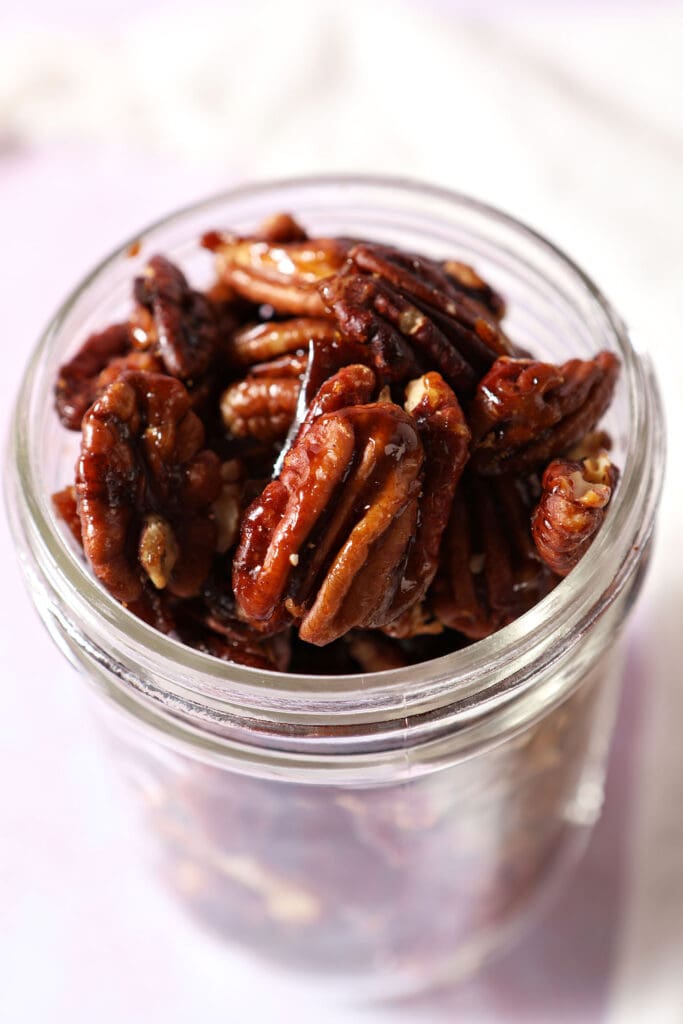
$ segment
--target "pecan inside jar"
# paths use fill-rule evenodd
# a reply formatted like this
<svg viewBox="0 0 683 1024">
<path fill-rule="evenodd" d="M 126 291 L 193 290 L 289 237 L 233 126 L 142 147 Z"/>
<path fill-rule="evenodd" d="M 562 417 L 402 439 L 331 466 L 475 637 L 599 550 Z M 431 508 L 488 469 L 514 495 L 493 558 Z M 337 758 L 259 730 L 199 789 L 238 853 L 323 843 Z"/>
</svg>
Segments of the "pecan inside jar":
<svg viewBox="0 0 683 1024">
<path fill-rule="evenodd" d="M 263 670 L 386 671 L 453 651 L 503 628 L 543 598 L 580 560 L 606 517 L 618 473 L 603 450 L 612 443 L 600 423 L 615 389 L 620 362 L 610 351 L 553 365 L 526 353 L 526 339 L 507 335 L 505 302 L 495 286 L 455 253 L 439 259 L 372 240 L 316 235 L 289 213 L 275 213 L 250 233 L 208 231 L 201 240 L 218 275 L 204 292 L 162 253 L 152 257 L 135 283 L 129 317 L 91 336 L 60 370 L 55 398 L 62 424 L 83 431 L 75 484 L 54 495 L 54 508 L 85 552 L 96 576 L 120 602 L 155 627 L 208 654 Z"/>
<path fill-rule="evenodd" d="M 594 539 L 602 524 L 618 478 L 618 470 L 611 463 L 606 450 L 577 462 L 557 460 L 550 463 L 543 474 L 541 499 L 533 514 L 532 529 L 535 545 L 544 562 L 558 575 L 565 576 L 576 566 Z"/>
<path fill-rule="evenodd" d="M 196 592 L 208 572 L 216 544 L 216 528 L 208 506 L 220 495 L 220 462 L 216 453 L 203 449 L 204 427 L 190 407 L 189 395 L 181 382 L 161 374 L 125 372 L 103 392 L 83 418 L 81 453 L 77 464 L 76 491 L 84 550 L 98 578 L 117 599 L 127 604 L 140 599 L 147 582 L 159 589 L 167 588 L 177 596 L 188 596 Z"/>
<path fill-rule="evenodd" d="M 392 402 L 378 402 L 326 411 L 306 425 L 285 458 L 280 477 L 269 485 L 246 513 L 233 571 L 234 592 L 246 616 L 266 629 L 276 621 L 298 621 L 300 638 L 322 646 L 355 627 L 369 628 L 385 624 L 402 572 L 404 560 L 417 518 L 417 503 L 422 484 L 423 447 L 412 418 Z M 358 376 L 367 378 L 367 367 L 357 367 Z"/>
</svg>

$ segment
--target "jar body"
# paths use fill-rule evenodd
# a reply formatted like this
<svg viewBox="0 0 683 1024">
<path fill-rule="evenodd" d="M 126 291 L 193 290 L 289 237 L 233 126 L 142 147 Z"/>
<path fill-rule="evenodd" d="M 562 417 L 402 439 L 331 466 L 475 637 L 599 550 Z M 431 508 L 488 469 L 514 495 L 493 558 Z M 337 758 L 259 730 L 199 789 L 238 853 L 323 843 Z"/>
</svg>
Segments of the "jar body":
<svg viewBox="0 0 683 1024">
<path fill-rule="evenodd" d="M 461 197 L 396 182 L 322 179 L 238 191 L 181 213 L 139 235 L 131 259 L 126 246 L 101 266 L 67 302 L 35 353 L 19 401 L 6 481 L 10 518 L 32 595 L 51 634 L 91 685 L 100 720 L 136 797 L 164 879 L 195 915 L 228 939 L 278 964 L 336 979 L 347 994 L 393 995 L 469 971 L 512 936 L 568 871 L 599 812 L 620 669 L 616 640 L 640 586 L 661 478 L 662 452 L 656 389 L 617 319 L 590 281 L 551 245 L 508 218 Z M 623 375 L 606 423 L 614 441 L 615 462 L 626 468 L 609 516 L 588 557 L 534 609 L 493 637 L 434 662 L 365 677 L 297 678 L 222 663 L 154 632 L 117 605 L 93 580 L 50 506 L 50 495 L 71 478 L 77 440 L 58 431 L 49 398 L 59 366 L 88 333 L 127 315 L 131 279 L 154 251 L 178 260 L 198 286 L 208 283 L 207 255 L 196 243 L 204 231 L 225 225 L 244 232 L 277 209 L 293 210 L 313 232 L 375 238 L 411 250 L 471 262 L 509 300 L 508 333 L 539 357 L 558 362 L 609 348 L 623 357 Z"/>
<path fill-rule="evenodd" d="M 194 919 L 233 945 L 276 967 L 296 970 L 346 999 L 391 998 L 469 975 L 523 931 L 563 883 L 581 853 L 601 809 L 609 743 L 621 681 L 621 654 L 615 630 L 619 616 L 611 616 L 590 639 L 590 669 L 582 674 L 568 695 L 498 743 L 434 770 L 405 773 L 406 751 L 396 751 L 396 779 L 379 781 L 350 770 L 347 779 L 329 784 L 322 777 L 310 782 L 253 773 L 203 758 L 191 744 L 160 742 L 157 734 L 97 695 L 96 714 L 135 800 L 142 838 L 155 873 Z M 570 666 L 557 666 L 558 681 Z"/>
</svg>

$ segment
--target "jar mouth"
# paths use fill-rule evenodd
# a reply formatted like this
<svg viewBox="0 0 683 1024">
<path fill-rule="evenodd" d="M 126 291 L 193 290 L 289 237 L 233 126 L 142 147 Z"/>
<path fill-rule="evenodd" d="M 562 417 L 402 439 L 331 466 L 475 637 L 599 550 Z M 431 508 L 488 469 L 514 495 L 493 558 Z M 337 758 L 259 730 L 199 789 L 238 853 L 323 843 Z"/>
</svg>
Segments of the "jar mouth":
<svg viewBox="0 0 683 1024">
<path fill-rule="evenodd" d="M 11 522 L 19 548 L 31 550 L 36 569 L 28 569 L 53 614 L 78 645 L 88 646 L 129 669 L 136 687 L 153 695 L 154 688 L 175 700 L 219 712 L 228 707 L 260 717 L 299 720 L 303 717 L 349 720 L 363 707 L 379 718 L 410 715 L 455 702 L 466 713 L 485 704 L 491 706 L 532 684 L 535 671 L 563 654 L 583 636 L 615 600 L 636 569 L 649 540 L 661 485 L 663 461 L 663 417 L 657 388 L 649 364 L 634 351 L 625 326 L 598 287 L 567 255 L 536 231 L 497 209 L 455 192 L 398 178 L 334 175 L 272 181 L 230 190 L 175 212 L 136 234 L 100 263 L 71 293 L 44 332 L 25 373 L 15 411 L 7 486 Z M 297 196 L 313 189 L 320 204 L 326 196 L 352 200 L 357 193 L 399 197 L 407 210 L 412 204 L 465 213 L 502 230 L 508 242 L 519 241 L 562 268 L 602 326 L 620 357 L 630 423 L 621 479 L 604 526 L 587 555 L 564 581 L 527 613 L 489 637 L 443 657 L 391 671 L 338 676 L 303 675 L 260 670 L 218 660 L 159 633 L 122 607 L 104 590 L 72 548 L 55 517 L 41 473 L 35 422 L 37 411 L 51 403 L 52 380 L 47 380 L 45 368 L 80 297 L 99 283 L 125 258 L 133 241 L 152 240 L 162 230 L 182 225 L 188 218 L 226 206 L 268 200 L 298 212 Z"/>
</svg>

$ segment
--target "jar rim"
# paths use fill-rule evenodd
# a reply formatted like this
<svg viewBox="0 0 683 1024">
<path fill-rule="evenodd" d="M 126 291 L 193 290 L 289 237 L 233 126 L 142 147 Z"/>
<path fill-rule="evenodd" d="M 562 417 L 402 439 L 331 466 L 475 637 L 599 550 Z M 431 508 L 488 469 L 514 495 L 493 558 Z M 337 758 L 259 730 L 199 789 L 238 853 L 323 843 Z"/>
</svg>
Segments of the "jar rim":
<svg viewBox="0 0 683 1024">
<path fill-rule="evenodd" d="M 276 721 L 291 726 L 298 721 L 369 722 L 419 715 L 437 707 L 457 707 L 463 716 L 492 707 L 529 686 L 536 671 L 567 652 L 615 600 L 639 564 L 651 532 L 662 479 L 663 431 L 656 428 L 663 419 L 657 386 L 648 362 L 634 351 L 626 327 L 599 288 L 570 257 L 534 229 L 494 207 L 454 191 L 401 178 L 358 175 L 314 175 L 240 186 L 188 205 L 154 222 L 108 255 L 70 293 L 42 335 L 24 375 L 14 417 L 7 488 L 11 522 L 20 547 L 27 543 L 40 567 L 38 581 L 49 595 L 53 610 L 79 646 L 104 642 L 105 655 L 119 659 L 119 667 L 142 661 L 151 669 L 142 688 L 139 679 L 129 680 L 149 696 L 221 716 L 232 713 L 256 721 Z M 525 238 L 561 264 L 604 317 L 619 352 L 633 420 L 621 479 L 608 518 L 585 559 L 547 596 L 519 619 L 483 640 L 439 658 L 391 671 L 332 676 L 270 672 L 225 662 L 179 643 L 136 618 L 105 591 L 70 547 L 49 509 L 49 496 L 41 493 L 33 450 L 31 413 L 36 401 L 40 366 L 70 311 L 86 291 L 124 257 L 133 242 L 152 237 L 159 230 L 218 205 L 273 193 L 294 192 L 308 188 L 341 192 L 386 190 L 471 211 Z"/>
</svg>

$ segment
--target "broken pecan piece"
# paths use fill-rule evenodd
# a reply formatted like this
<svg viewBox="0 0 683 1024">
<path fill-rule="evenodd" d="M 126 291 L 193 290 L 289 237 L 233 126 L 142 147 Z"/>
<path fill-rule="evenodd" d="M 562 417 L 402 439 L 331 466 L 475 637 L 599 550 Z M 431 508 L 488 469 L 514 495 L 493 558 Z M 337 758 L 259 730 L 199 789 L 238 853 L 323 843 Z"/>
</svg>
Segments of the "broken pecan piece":
<svg viewBox="0 0 683 1024">
<path fill-rule="evenodd" d="M 554 587 L 557 580 L 539 558 L 533 544 L 530 529 L 531 502 L 527 487 L 518 479 L 506 477 L 491 480 L 470 475 L 458 487 L 444 541 L 439 569 L 434 587 L 433 604 L 436 614 L 443 623 L 472 639 L 482 639 L 512 621 L 535 604 Z"/>
<path fill-rule="evenodd" d="M 202 244 L 216 253 L 216 264 L 218 275 L 234 288 L 236 292 L 252 302 L 271 304 L 278 313 L 302 314 L 315 317 L 324 315 L 325 310 L 317 289 L 318 282 L 338 271 L 345 262 L 350 243 L 341 238 L 308 239 L 289 242 L 271 242 L 253 237 L 249 238 L 213 231 L 202 237 Z"/>
<path fill-rule="evenodd" d="M 368 628 L 383 625 L 401 575 L 409 541 L 415 527 L 423 458 L 423 448 L 412 418 L 393 403 L 382 402 L 343 408 L 322 414 L 305 426 L 285 458 L 280 474 L 246 512 L 233 570 L 234 592 L 247 618 L 259 628 L 269 628 L 274 621 L 298 621 L 300 638 L 322 646 L 356 626 Z M 364 375 L 371 373 L 365 366 L 358 369 Z"/>
<path fill-rule="evenodd" d="M 55 390 L 55 403 L 60 420 L 66 428 L 80 431 L 83 415 L 101 391 L 126 369 L 153 371 L 161 369 L 159 362 L 151 353 L 131 351 L 131 337 L 128 323 L 114 325 L 90 336 L 71 360 L 61 366 Z"/>
<path fill-rule="evenodd" d="M 578 461 L 554 460 L 543 473 L 541 499 L 532 516 L 532 533 L 536 547 L 544 562 L 558 575 L 565 576 L 577 565 L 594 539 L 602 524 L 618 478 L 618 470 L 611 463 L 607 452 L 603 451 L 597 455 Z"/>
<path fill-rule="evenodd" d="M 191 288 L 181 270 L 165 257 L 158 255 L 151 258 L 142 276 L 136 279 L 134 289 L 136 300 L 149 317 L 140 319 L 134 327 L 135 340 L 139 347 L 156 350 L 168 374 L 184 380 L 201 376 L 209 367 L 220 344 L 218 323 L 215 308 L 205 295 Z"/>
<path fill-rule="evenodd" d="M 619 360 L 612 352 L 602 351 L 592 360 L 571 360 L 559 366 L 526 359 L 500 358 L 480 382 L 469 409 L 469 420 L 473 436 L 472 466 L 479 472 L 486 474 L 517 472 L 535 468 L 565 452 L 592 430 L 609 405 L 618 374 Z"/>
<path fill-rule="evenodd" d="M 97 577 L 117 599 L 125 603 L 141 600 L 147 579 L 181 597 L 195 594 L 209 570 L 216 543 L 216 528 L 208 508 L 220 493 L 220 461 L 215 453 L 202 449 L 205 428 L 191 409 L 187 390 L 179 381 L 161 374 L 127 371 L 105 389 L 84 417 L 80 458 L 77 463 L 76 492 L 84 549 Z"/>
</svg>

